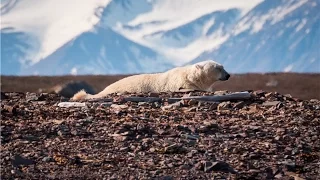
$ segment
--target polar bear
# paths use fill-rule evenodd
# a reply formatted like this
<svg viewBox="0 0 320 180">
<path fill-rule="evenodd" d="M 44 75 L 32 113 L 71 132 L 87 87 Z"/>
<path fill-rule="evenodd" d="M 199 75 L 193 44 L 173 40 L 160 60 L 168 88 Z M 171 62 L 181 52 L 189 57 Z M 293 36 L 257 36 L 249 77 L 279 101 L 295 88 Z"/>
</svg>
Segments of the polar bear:
<svg viewBox="0 0 320 180">
<path fill-rule="evenodd" d="M 114 93 L 120 93 L 127 92 L 131 93 L 142 92 L 174 92 L 183 89 L 197 90 L 204 91 L 213 91 L 212 86 L 214 82 L 219 81 L 225 81 L 229 79 L 230 75 L 224 68 L 222 65 L 212 60 L 207 60 L 195 64 L 179 67 L 177 67 L 162 73 L 146 74 L 135 75 L 124 78 L 108 86 L 102 91 L 99 93 L 94 95 L 88 94 L 83 90 L 77 93 L 71 98 L 72 100 L 89 99 L 101 98 L 109 94 Z"/>
</svg>

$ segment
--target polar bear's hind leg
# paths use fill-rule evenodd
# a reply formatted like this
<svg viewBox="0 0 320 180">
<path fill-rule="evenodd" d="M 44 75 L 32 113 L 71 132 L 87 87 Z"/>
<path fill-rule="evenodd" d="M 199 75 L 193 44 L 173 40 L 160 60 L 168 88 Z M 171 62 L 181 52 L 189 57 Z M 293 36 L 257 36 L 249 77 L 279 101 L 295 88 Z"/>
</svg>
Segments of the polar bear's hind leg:
<svg viewBox="0 0 320 180">
<path fill-rule="evenodd" d="M 74 95 L 71 99 L 72 100 L 77 100 L 86 99 L 86 98 L 88 94 L 84 91 L 86 90 L 82 90 L 80 91 Z"/>
</svg>

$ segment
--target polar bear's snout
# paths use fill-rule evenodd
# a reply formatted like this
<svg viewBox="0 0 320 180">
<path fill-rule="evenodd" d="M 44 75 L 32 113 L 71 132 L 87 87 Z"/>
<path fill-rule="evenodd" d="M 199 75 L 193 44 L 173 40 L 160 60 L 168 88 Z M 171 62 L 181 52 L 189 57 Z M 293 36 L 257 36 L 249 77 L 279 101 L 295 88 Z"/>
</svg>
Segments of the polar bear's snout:
<svg viewBox="0 0 320 180">
<path fill-rule="evenodd" d="M 228 80 L 230 78 L 230 74 L 223 69 L 221 73 L 221 76 L 219 80 L 224 81 Z"/>
<path fill-rule="evenodd" d="M 230 74 L 227 74 L 223 80 L 225 80 L 225 81 L 229 79 L 230 78 Z"/>
</svg>

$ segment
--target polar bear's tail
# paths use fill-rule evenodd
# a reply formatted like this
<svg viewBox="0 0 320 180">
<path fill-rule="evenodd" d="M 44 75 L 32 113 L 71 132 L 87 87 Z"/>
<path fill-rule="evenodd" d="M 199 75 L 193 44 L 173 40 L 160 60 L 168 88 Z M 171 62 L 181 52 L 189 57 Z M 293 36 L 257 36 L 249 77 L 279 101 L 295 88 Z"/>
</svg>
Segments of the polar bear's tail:
<svg viewBox="0 0 320 180">
<path fill-rule="evenodd" d="M 75 94 L 74 95 L 71 99 L 72 100 L 79 100 L 88 99 L 97 98 L 96 95 L 92 95 L 85 92 L 85 90 L 82 90 L 77 93 Z"/>
<path fill-rule="evenodd" d="M 72 100 L 77 100 L 86 99 L 86 98 L 88 94 L 84 91 L 86 90 L 82 90 L 77 93 L 75 94 L 74 95 L 71 99 Z"/>
</svg>

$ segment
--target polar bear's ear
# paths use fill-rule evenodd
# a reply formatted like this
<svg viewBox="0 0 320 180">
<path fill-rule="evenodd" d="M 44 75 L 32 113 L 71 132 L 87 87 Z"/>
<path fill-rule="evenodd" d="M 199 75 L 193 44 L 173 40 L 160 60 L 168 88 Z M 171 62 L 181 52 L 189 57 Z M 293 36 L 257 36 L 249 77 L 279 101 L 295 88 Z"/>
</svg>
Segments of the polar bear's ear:
<svg viewBox="0 0 320 180">
<path fill-rule="evenodd" d="M 198 64 L 195 65 L 195 66 L 197 70 L 202 70 L 203 68 L 203 66 Z"/>
</svg>

